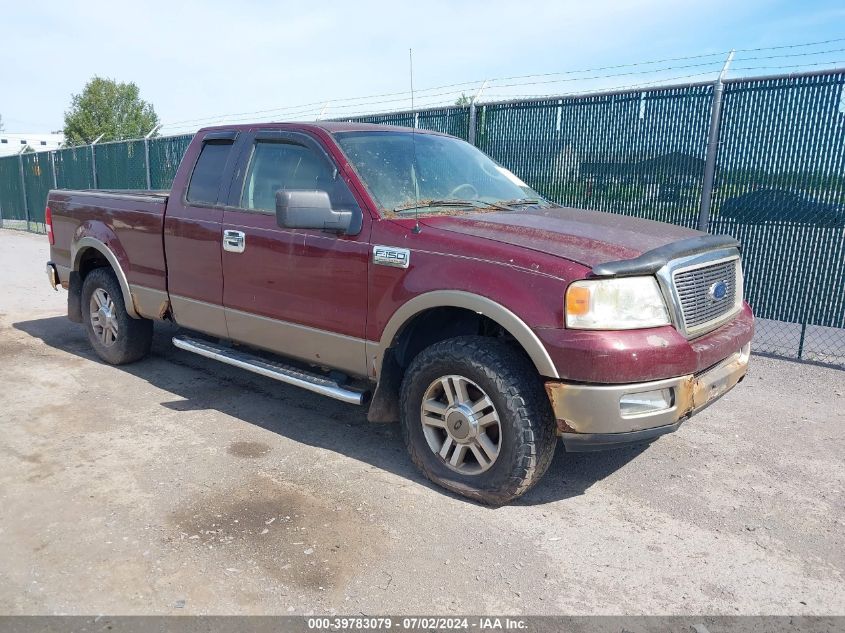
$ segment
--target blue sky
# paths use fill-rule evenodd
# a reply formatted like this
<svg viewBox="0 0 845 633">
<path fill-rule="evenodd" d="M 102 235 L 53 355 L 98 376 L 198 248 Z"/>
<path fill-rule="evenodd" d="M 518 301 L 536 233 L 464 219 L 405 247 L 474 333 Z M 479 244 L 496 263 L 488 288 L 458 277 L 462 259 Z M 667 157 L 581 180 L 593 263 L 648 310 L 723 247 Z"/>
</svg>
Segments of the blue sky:
<svg viewBox="0 0 845 633">
<path fill-rule="evenodd" d="M 143 98 L 153 103 L 168 133 L 192 131 L 202 125 L 228 120 L 279 120 L 316 117 L 325 107 L 325 118 L 376 110 L 408 109 L 408 48 L 413 48 L 417 105 L 449 104 L 463 91 L 473 95 L 485 78 L 490 79 L 482 98 L 573 92 L 656 82 L 671 78 L 686 81 L 714 78 L 726 50 L 762 48 L 845 38 L 845 4 L 833 1 L 738 1 L 676 2 L 666 0 L 586 1 L 380 2 L 176 1 L 101 0 L 56 2 L 7 2 L 3 14 L 4 63 L 0 67 L 0 115 L 8 132 L 42 132 L 60 129 L 72 94 L 80 91 L 93 74 L 138 83 Z M 845 64 L 845 39 L 814 47 L 738 52 L 731 75 L 751 75 L 818 67 L 830 61 Z M 579 73 L 575 71 L 697 55 L 711 55 L 688 60 Z M 506 77 L 567 73 L 515 80 Z M 344 98 L 389 95 L 351 101 Z"/>
</svg>

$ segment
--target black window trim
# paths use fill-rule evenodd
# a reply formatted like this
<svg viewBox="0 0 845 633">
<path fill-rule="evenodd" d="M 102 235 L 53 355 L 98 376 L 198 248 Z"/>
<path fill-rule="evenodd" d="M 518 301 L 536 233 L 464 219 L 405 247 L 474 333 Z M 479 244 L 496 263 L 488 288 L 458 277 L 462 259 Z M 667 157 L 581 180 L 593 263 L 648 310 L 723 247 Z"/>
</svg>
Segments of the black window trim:
<svg viewBox="0 0 845 633">
<path fill-rule="evenodd" d="M 276 215 L 274 210 L 253 209 L 240 206 L 247 173 L 254 154 L 255 147 L 258 142 L 298 145 L 314 151 L 324 159 L 329 167 L 334 171 L 334 177 L 339 179 L 340 175 L 338 166 L 322 145 L 306 133 L 297 131 L 274 129 L 258 129 L 244 138 L 241 155 L 235 175 L 232 180 L 228 196 L 224 206 L 224 210 L 265 215 Z M 354 201 L 354 196 L 350 190 L 350 194 Z M 356 201 L 356 207 L 360 207 Z"/>
<path fill-rule="evenodd" d="M 238 130 L 220 130 L 206 133 L 202 138 L 201 146 L 193 165 L 182 195 L 182 204 L 187 207 L 203 209 L 223 209 L 227 198 L 232 179 L 236 159 L 240 152 L 240 147 L 243 137 Z M 195 173 L 196 168 L 205 147 L 207 143 L 225 144 L 230 146 L 230 151 L 223 169 L 218 187 L 216 203 L 193 201 L 188 200 L 188 192 Z M 228 144 L 224 141 L 232 141 Z"/>
</svg>

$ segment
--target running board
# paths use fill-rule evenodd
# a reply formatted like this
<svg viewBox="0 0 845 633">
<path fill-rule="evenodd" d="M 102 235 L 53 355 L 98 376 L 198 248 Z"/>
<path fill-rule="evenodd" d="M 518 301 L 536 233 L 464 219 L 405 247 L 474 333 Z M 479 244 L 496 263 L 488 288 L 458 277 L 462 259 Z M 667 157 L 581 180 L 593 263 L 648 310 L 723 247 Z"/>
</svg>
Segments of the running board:
<svg viewBox="0 0 845 633">
<path fill-rule="evenodd" d="M 210 342 L 185 336 L 177 336 L 172 339 L 173 344 L 178 348 L 277 380 L 298 387 L 351 404 L 362 405 L 365 401 L 365 392 L 347 388 L 328 378 L 301 370 L 278 362 L 271 361 L 231 348 L 214 344 Z"/>
</svg>

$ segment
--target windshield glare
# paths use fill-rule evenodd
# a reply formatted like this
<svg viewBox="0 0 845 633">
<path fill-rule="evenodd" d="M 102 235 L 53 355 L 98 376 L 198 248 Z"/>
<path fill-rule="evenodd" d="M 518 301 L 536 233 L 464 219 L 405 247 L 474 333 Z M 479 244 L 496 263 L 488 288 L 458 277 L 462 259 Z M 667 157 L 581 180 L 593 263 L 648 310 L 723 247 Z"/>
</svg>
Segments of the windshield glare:
<svg viewBox="0 0 845 633">
<path fill-rule="evenodd" d="M 419 213 L 454 212 L 462 207 L 456 201 L 466 202 L 465 211 L 477 210 L 498 203 L 520 201 L 548 205 L 541 197 L 517 177 L 468 143 L 452 137 L 404 132 L 363 131 L 335 133 L 338 143 L 379 205 L 383 212 L 399 213 L 420 207 Z"/>
</svg>

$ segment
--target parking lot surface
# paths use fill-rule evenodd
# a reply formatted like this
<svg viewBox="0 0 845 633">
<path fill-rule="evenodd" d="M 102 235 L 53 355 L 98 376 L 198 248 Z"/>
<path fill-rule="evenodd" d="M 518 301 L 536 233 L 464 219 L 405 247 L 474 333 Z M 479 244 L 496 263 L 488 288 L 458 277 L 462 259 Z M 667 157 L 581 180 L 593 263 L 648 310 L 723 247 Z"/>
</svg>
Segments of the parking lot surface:
<svg viewBox="0 0 845 633">
<path fill-rule="evenodd" d="M 0 568 L 0 614 L 137 614 L 359 614 L 845 614 L 845 371 L 754 356 L 749 377 L 724 399 L 653 445 L 592 454 L 566 454 L 561 447 L 541 484 L 515 504 L 493 510 L 451 495 L 423 480 L 407 458 L 398 426 L 367 424 L 365 411 L 177 350 L 170 344 L 173 328 L 158 327 L 152 355 L 139 363 L 116 368 L 98 362 L 81 327 L 65 319 L 66 292 L 52 292 L 43 271 L 48 252 L 46 237 L 0 229 Z"/>
</svg>

